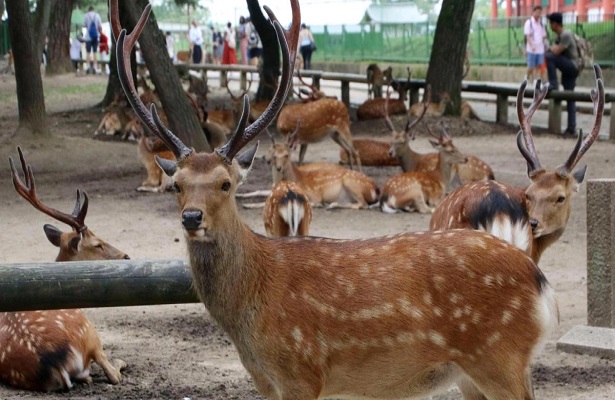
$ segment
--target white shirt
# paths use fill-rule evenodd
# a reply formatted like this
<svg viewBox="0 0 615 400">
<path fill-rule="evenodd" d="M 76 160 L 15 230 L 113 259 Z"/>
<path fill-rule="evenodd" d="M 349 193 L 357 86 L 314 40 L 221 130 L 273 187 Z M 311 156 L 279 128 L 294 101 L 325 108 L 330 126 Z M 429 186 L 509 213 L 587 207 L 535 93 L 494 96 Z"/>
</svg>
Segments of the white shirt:
<svg viewBox="0 0 615 400">
<path fill-rule="evenodd" d="M 524 35 L 526 36 L 530 35 L 532 39 L 532 42 L 535 48 L 532 50 L 529 39 L 527 42 L 526 47 L 526 51 L 529 53 L 540 54 L 544 54 L 545 52 L 544 40 L 546 36 L 546 31 L 544 26 L 539 19 L 537 22 L 532 15 L 525 23 L 524 28 Z"/>
<path fill-rule="evenodd" d="M 199 46 L 203 44 L 203 38 L 201 29 L 197 27 L 192 26 L 189 31 L 189 41 L 194 44 Z"/>
<path fill-rule="evenodd" d="M 173 36 L 169 35 L 170 36 L 166 36 L 166 44 L 169 56 L 170 58 L 174 57 L 174 44 L 175 40 Z"/>
<path fill-rule="evenodd" d="M 230 48 L 235 48 L 236 46 L 236 35 L 234 30 L 231 26 L 231 28 L 226 27 L 225 30 L 225 39 L 227 43 Z"/>
<path fill-rule="evenodd" d="M 71 41 L 70 52 L 70 56 L 71 60 L 77 60 L 81 59 L 82 42 L 75 38 L 74 37 Z"/>
</svg>

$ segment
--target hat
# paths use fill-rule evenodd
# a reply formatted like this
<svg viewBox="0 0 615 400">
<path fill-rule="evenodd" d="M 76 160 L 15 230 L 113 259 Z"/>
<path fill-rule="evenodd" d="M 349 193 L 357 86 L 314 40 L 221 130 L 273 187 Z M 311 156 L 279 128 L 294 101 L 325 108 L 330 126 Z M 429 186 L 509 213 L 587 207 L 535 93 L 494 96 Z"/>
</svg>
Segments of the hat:
<svg viewBox="0 0 615 400">
<path fill-rule="evenodd" d="M 560 13 L 556 12 L 547 15 L 547 19 L 552 22 L 555 22 L 561 25 L 563 24 L 563 15 Z"/>
</svg>

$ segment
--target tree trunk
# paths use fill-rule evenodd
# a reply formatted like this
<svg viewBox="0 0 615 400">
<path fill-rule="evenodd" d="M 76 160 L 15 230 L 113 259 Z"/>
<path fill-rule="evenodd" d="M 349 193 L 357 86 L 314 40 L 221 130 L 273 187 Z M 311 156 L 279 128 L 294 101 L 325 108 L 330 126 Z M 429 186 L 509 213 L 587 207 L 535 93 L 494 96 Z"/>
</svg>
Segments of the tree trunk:
<svg viewBox="0 0 615 400">
<path fill-rule="evenodd" d="M 60 1 L 56 1 L 52 11 L 51 18 L 53 22 L 49 27 L 48 56 L 47 74 L 61 74 L 73 71 L 70 58 L 70 48 L 69 44 L 71 39 L 75 39 L 76 33 L 71 32 L 71 16 L 74 4 L 74 0 L 64 0 Z"/>
<path fill-rule="evenodd" d="M 14 57 L 19 117 L 19 123 L 18 132 L 30 132 L 36 134 L 47 134 L 46 123 L 45 106 L 42 81 L 40 70 L 40 55 L 35 54 L 36 50 L 31 21 L 28 0 L 12 0 L 6 3 L 9 26 L 9 34 Z"/>
<path fill-rule="evenodd" d="M 168 55 L 164 34 L 158 27 L 153 11 L 139 39 L 140 48 L 154 84 L 159 98 L 166 113 L 169 123 L 169 127 L 188 147 L 192 147 L 198 151 L 211 151 L 197 117 L 182 87 L 179 75 Z M 145 0 L 123 0 L 125 9 L 128 11 L 128 15 L 133 19 L 132 24 L 134 25 L 149 1 Z"/>
<path fill-rule="evenodd" d="M 49 26 L 51 13 L 52 8 L 56 2 L 55 0 L 38 0 L 37 3 L 36 12 L 34 18 L 34 37 L 36 44 L 36 52 L 42 60 L 43 53 L 45 46 Z"/>
<path fill-rule="evenodd" d="M 0 17 L 1 19 L 4 14 L 5 10 L 5 4 L 4 0 L 0 0 Z"/>
<path fill-rule="evenodd" d="M 431 85 L 432 95 L 432 101 L 438 101 L 441 94 L 445 92 L 449 93 L 451 100 L 445 112 L 446 115 L 460 115 L 461 107 L 461 86 L 466 47 L 469 33 L 471 19 L 474 8 L 475 0 L 460 1 L 456 0 L 443 0 L 441 9 L 437 23 L 426 79 L 426 83 Z"/>
<path fill-rule="evenodd" d="M 259 84 L 256 95 L 256 101 L 272 99 L 278 84 L 278 80 L 280 75 L 280 51 L 277 36 L 274 28 L 269 19 L 264 16 L 263 12 L 258 0 L 247 0 L 248 9 L 250 13 L 251 21 L 260 37 L 263 48 L 263 60 L 259 72 L 260 77 Z"/>
</svg>

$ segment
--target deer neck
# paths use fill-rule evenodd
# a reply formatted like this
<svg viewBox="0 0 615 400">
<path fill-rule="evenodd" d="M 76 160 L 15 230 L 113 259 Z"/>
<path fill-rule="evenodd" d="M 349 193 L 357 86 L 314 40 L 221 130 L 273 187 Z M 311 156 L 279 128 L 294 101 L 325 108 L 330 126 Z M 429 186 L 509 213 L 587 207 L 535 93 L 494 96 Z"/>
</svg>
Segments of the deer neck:
<svg viewBox="0 0 615 400">
<path fill-rule="evenodd" d="M 406 172 L 416 171 L 421 158 L 422 154 L 415 152 L 410 146 L 409 142 L 405 145 L 403 154 L 399 158 L 400 163 L 403 171 Z"/>
<path fill-rule="evenodd" d="M 257 317 L 257 309 L 253 304 L 258 304 L 261 300 L 266 282 L 271 280 L 266 278 L 267 270 L 259 266 L 264 265 L 272 266 L 271 271 L 275 263 L 269 262 L 258 262 L 262 259 L 268 257 L 268 248 L 266 239 L 254 233 L 240 219 L 237 212 L 232 221 L 227 220 L 224 229 L 210 235 L 208 241 L 188 239 L 187 243 L 194 284 L 198 295 L 212 316 L 216 320 L 224 327 L 227 332 L 237 332 L 236 327 L 248 324 Z M 240 338 L 232 338 L 236 341 Z"/>
<path fill-rule="evenodd" d="M 298 182 L 298 176 L 300 173 L 300 171 L 296 165 L 292 162 L 288 162 L 282 169 L 281 171 L 278 171 L 274 168 L 272 168 L 273 185 L 274 186 L 281 181 L 285 181 Z"/>
<path fill-rule="evenodd" d="M 434 170 L 435 175 L 445 189 L 445 193 L 448 191 L 450 184 L 452 172 L 452 164 L 443 159 L 441 151 L 438 155 L 438 159 L 435 171 Z"/>
<path fill-rule="evenodd" d="M 532 244 L 531 258 L 537 265 L 539 262 L 542 254 L 545 250 L 559 239 L 563 233 L 565 229 L 560 229 L 549 234 L 538 237 L 533 239 Z"/>
</svg>

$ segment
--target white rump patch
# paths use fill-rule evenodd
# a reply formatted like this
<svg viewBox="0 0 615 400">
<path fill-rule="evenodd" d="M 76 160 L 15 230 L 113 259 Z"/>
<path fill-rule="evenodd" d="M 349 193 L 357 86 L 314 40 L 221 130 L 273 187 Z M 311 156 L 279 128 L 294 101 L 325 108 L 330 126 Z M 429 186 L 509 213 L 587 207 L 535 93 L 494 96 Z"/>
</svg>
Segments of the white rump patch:
<svg viewBox="0 0 615 400">
<path fill-rule="evenodd" d="M 486 227 L 480 225 L 478 228 L 504 240 L 509 243 L 517 247 L 523 251 L 527 252 L 532 239 L 531 230 L 528 224 L 521 221 L 513 224 L 507 215 L 499 215 Z"/>
</svg>

